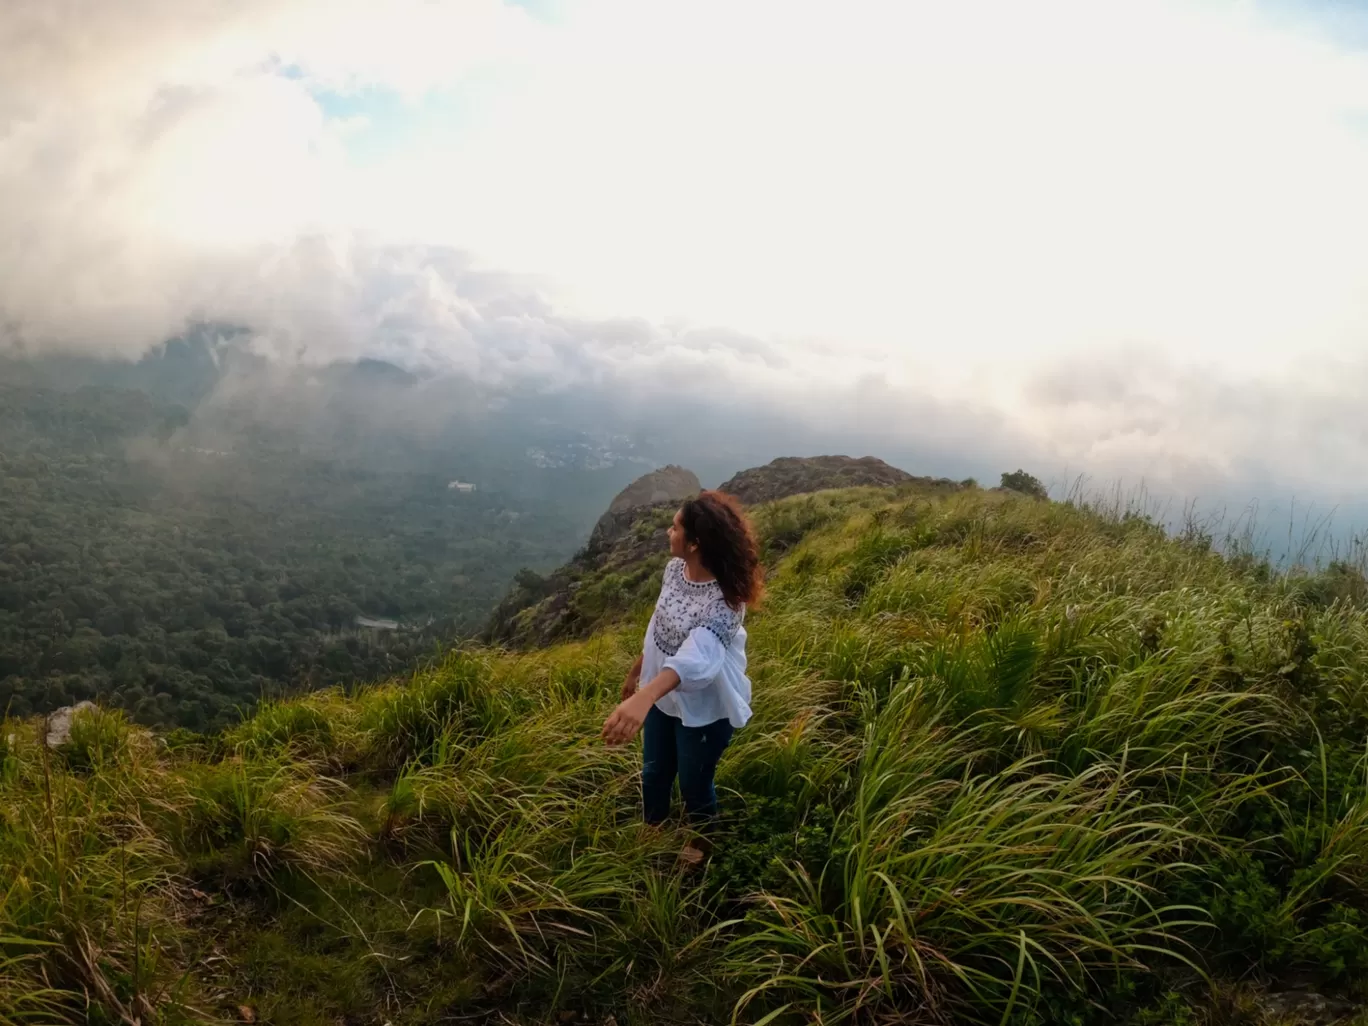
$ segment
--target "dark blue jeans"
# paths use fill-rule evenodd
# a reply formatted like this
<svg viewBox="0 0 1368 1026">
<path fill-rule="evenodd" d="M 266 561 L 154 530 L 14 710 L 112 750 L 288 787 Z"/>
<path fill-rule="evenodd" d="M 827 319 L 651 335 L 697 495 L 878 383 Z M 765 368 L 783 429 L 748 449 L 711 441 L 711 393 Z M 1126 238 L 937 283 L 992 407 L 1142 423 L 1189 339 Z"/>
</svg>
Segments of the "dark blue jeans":
<svg viewBox="0 0 1368 1026">
<path fill-rule="evenodd" d="M 647 823 L 659 824 L 669 816 L 674 783 L 677 776 L 686 816 L 697 823 L 709 821 L 717 814 L 717 800 L 714 781 L 716 767 L 735 730 L 726 718 L 702 727 L 686 727 L 680 720 L 652 707 L 642 725 L 643 755 L 642 788 L 644 818 Z"/>
</svg>

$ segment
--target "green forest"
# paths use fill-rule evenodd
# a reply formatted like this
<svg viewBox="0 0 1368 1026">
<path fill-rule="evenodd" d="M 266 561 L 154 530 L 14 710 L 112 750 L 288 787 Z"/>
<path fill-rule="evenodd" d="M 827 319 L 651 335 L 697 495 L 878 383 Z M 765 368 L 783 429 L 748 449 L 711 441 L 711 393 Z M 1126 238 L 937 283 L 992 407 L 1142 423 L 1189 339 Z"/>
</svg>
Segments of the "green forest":
<svg viewBox="0 0 1368 1026">
<path fill-rule="evenodd" d="M 383 678 L 412 670 L 453 638 L 474 630 L 520 568 L 549 569 L 570 555 L 618 482 L 571 476 L 519 497 L 497 488 L 464 495 L 446 487 L 462 465 L 459 460 L 394 458 L 395 438 L 381 438 L 368 448 L 352 437 L 334 447 L 301 441 L 299 434 L 248 423 L 218 433 L 196 430 L 193 410 L 134 389 L 94 385 L 72 390 L 0 384 L 0 708 L 20 717 L 89 698 L 125 710 L 137 723 L 211 730 L 235 722 L 261 698 L 299 688 Z M 357 626 L 357 617 L 399 623 L 398 630 Z"/>
</svg>

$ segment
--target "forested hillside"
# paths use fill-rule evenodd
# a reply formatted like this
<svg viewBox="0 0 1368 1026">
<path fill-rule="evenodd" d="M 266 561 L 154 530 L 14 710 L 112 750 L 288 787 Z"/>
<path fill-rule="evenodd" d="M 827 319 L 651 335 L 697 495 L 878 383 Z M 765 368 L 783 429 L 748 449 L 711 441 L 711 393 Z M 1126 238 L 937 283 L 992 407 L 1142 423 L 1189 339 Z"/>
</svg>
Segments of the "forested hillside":
<svg viewBox="0 0 1368 1026">
<path fill-rule="evenodd" d="M 725 813 L 711 861 L 699 872 L 676 860 L 686 833 L 639 825 L 636 750 L 606 750 L 597 737 L 641 637 L 651 598 L 579 612 L 588 638 L 517 653 L 470 647 L 408 681 L 271 703 L 227 734 L 163 737 L 132 728 L 118 711 L 78 713 L 70 739 L 48 751 L 38 721 L 7 720 L 0 740 L 0 863 L 11 870 L 0 896 L 0 1021 L 174 1023 L 234 1020 L 300 1026 L 329 1023 L 904 1024 L 936 1023 L 1263 1026 L 1353 1021 L 1368 998 L 1368 616 L 1362 575 L 1350 568 L 1276 575 L 1254 560 L 1224 560 L 1200 538 L 1172 540 L 1144 517 L 1109 515 L 1007 493 L 911 486 L 793 497 L 755 511 L 772 571 L 768 604 L 747 619 L 756 716 L 728 749 L 718 773 Z M 573 583 L 591 590 L 625 569 L 612 561 L 577 566 Z"/>
<path fill-rule="evenodd" d="M 519 569 L 553 567 L 574 549 L 624 474 L 526 466 L 531 485 L 479 474 L 485 466 L 437 439 L 424 449 L 392 431 L 341 416 L 307 434 L 298 427 L 219 410 L 215 419 L 139 390 L 94 385 L 72 390 L 0 383 L 0 706 L 19 716 L 90 698 L 125 709 L 139 722 L 210 730 L 234 721 L 259 698 L 285 689 L 381 678 L 411 669 L 454 638 L 476 627 Z M 476 491 L 463 493 L 447 486 L 462 475 L 480 477 Z M 507 455 L 491 446 L 487 461 Z"/>
</svg>

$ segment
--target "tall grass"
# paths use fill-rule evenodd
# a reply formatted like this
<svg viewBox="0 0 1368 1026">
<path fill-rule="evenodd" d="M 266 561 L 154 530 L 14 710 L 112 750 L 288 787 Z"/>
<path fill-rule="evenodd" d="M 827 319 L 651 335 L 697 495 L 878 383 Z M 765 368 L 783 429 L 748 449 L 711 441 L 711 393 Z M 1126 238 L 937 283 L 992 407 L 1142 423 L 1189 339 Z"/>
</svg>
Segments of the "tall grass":
<svg viewBox="0 0 1368 1026">
<path fill-rule="evenodd" d="M 1151 516 L 970 491 L 948 496 L 864 489 L 788 499 L 758 512 L 772 571 L 768 606 L 748 619 L 755 718 L 735 739 L 718 772 L 725 810 L 708 868 L 694 872 L 676 859 L 687 830 L 649 831 L 638 822 L 638 755 L 596 741 L 640 637 L 641 608 L 585 641 L 525 655 L 466 649 L 407 680 L 269 703 L 224 736 L 172 749 L 109 712 L 81 715 L 63 748 L 47 750 L 35 722 L 0 725 L 0 1022 L 184 1022 L 261 1015 L 276 1023 L 606 1020 L 628 1023 L 1111 1022 L 1203 999 L 1183 981 L 1299 972 L 1333 988 L 1368 973 L 1368 613 L 1368 590 L 1345 568 L 1278 574 L 1254 559 L 1221 557 L 1200 528 L 1169 540 Z"/>
<path fill-rule="evenodd" d="M 180 943 L 175 922 L 179 885 L 170 848 L 144 816 L 158 774 L 147 737 L 136 735 L 118 715 L 99 711 L 77 715 L 68 744 L 49 752 L 38 734 L 11 723 L 0 724 L 15 741 L 15 766 L 0 791 L 0 865 L 6 869 L 0 895 L 0 1008 L 17 1021 L 83 1021 L 81 1009 L 94 1006 L 118 1021 L 138 1021 L 161 1009 L 179 1007 L 177 970 L 167 962 L 167 953 Z"/>
</svg>

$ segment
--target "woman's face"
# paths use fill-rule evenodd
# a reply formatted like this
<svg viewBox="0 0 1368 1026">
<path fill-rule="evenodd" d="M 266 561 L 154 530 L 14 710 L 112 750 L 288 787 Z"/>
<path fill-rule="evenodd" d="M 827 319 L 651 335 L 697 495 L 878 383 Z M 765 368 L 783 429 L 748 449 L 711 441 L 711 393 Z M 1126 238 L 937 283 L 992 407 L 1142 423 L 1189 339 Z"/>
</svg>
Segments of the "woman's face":
<svg viewBox="0 0 1368 1026">
<path fill-rule="evenodd" d="M 685 558 L 691 549 L 696 548 L 687 543 L 685 531 L 682 525 L 682 511 L 677 511 L 671 525 L 668 530 L 669 548 L 671 557 Z"/>
</svg>

